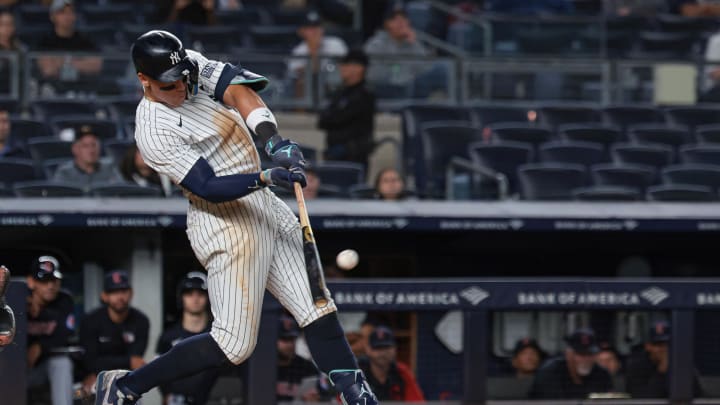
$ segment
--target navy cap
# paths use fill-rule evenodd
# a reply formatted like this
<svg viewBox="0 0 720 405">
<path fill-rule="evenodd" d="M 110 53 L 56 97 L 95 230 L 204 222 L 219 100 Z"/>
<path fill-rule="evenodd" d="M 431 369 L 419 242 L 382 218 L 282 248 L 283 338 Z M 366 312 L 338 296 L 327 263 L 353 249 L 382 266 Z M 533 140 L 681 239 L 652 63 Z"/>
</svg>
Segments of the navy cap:
<svg viewBox="0 0 720 405">
<path fill-rule="evenodd" d="M 37 258 L 33 263 L 31 267 L 31 273 L 34 279 L 44 281 L 48 280 L 61 279 L 63 278 L 60 268 L 59 261 L 54 257 L 49 255 L 45 255 Z"/>
<path fill-rule="evenodd" d="M 403 2 L 398 1 L 388 6 L 383 15 L 383 21 L 389 20 L 399 15 L 407 16 Z"/>
<path fill-rule="evenodd" d="M 374 349 L 378 348 L 389 347 L 395 346 L 396 344 L 393 332 L 388 328 L 384 326 L 378 326 L 373 330 L 369 336 L 369 346 Z"/>
<path fill-rule="evenodd" d="M 181 294 L 192 290 L 198 290 L 202 291 L 207 292 L 207 281 L 205 274 L 198 271 L 194 271 L 187 274 L 181 281 L 179 286 L 179 290 Z"/>
<path fill-rule="evenodd" d="M 124 271 L 120 270 L 115 270 L 105 275 L 103 289 L 106 293 L 107 292 L 118 290 L 130 289 L 131 287 L 128 274 Z"/>
<path fill-rule="evenodd" d="M 369 63 L 369 58 L 367 54 L 363 50 L 358 48 L 359 49 L 353 49 L 347 52 L 345 56 L 340 59 L 339 63 L 344 64 L 352 64 L 350 63 L 358 64 L 366 67 Z"/>
<path fill-rule="evenodd" d="M 302 26 L 320 26 L 322 25 L 322 21 L 320 16 L 317 11 L 312 10 L 307 13 L 303 21 Z"/>
<path fill-rule="evenodd" d="M 670 324 L 666 321 L 657 321 L 652 323 L 650 327 L 649 334 L 649 341 L 652 343 L 670 342 Z"/>
<path fill-rule="evenodd" d="M 518 340 L 516 343 L 512 353 L 513 357 L 519 353 L 526 348 L 533 348 L 536 352 L 542 356 L 543 352 L 536 340 L 528 337 Z"/>
<path fill-rule="evenodd" d="M 300 334 L 300 330 L 299 326 L 295 320 L 291 317 L 284 315 L 283 314 L 280 318 L 278 337 L 283 338 L 297 338 Z"/>
<path fill-rule="evenodd" d="M 597 344 L 595 334 L 591 329 L 586 328 L 582 328 L 575 331 L 565 339 L 566 342 L 572 350 L 579 354 L 595 354 L 599 352 L 599 347 Z"/>
</svg>

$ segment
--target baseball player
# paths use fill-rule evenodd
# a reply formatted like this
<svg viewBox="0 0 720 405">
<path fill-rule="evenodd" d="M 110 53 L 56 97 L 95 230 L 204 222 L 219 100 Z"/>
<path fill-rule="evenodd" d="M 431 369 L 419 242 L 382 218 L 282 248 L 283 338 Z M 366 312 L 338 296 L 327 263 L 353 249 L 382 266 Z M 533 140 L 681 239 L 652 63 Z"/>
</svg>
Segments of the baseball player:
<svg viewBox="0 0 720 405">
<path fill-rule="evenodd" d="M 15 318 L 12 310 L 5 302 L 5 293 L 10 281 L 10 271 L 4 266 L 0 266 L 0 352 L 13 341 L 15 334 Z"/>
<path fill-rule="evenodd" d="M 302 328 L 315 363 L 327 375 L 345 405 L 373 405 L 378 403 L 368 385 L 346 340 L 332 301 L 322 308 L 315 308 L 305 270 L 302 237 L 297 219 L 288 206 L 267 188 L 274 185 L 292 189 L 294 181 L 305 185 L 303 156 L 297 144 L 280 136 L 274 116 L 256 93 L 267 85 L 267 79 L 239 67 L 206 58 L 198 52 L 184 49 L 179 39 L 166 31 L 151 31 L 140 36 L 131 47 L 132 58 L 145 94 L 137 107 L 135 139 L 145 161 L 159 173 L 167 175 L 183 188 L 190 203 L 187 215 L 187 233 L 195 255 L 208 272 L 208 290 L 214 320 L 210 331 L 183 340 L 165 354 L 135 371 L 115 370 L 99 373 L 96 385 L 96 404 L 134 404 L 141 395 L 155 386 L 231 362 L 238 365 L 249 357 L 256 344 L 264 292 L 267 288 L 293 316 Z M 261 171 L 258 152 L 251 136 L 253 132 L 276 167 Z"/>
</svg>

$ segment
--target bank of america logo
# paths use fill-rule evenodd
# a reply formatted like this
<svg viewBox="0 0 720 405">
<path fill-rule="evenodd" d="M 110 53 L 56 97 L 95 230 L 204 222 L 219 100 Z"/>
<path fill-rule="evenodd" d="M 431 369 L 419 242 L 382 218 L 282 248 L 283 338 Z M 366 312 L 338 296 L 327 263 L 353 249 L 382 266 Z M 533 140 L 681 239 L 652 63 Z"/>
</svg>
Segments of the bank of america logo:
<svg viewBox="0 0 720 405">
<path fill-rule="evenodd" d="M 474 306 L 477 305 L 484 300 L 489 297 L 489 293 L 482 289 L 474 286 L 465 289 L 460 292 L 460 296 L 464 298 Z"/>
<path fill-rule="evenodd" d="M 661 288 L 655 287 L 651 287 L 641 291 L 640 295 L 649 302 L 653 305 L 657 305 L 665 300 L 669 297 L 669 293 Z"/>
</svg>

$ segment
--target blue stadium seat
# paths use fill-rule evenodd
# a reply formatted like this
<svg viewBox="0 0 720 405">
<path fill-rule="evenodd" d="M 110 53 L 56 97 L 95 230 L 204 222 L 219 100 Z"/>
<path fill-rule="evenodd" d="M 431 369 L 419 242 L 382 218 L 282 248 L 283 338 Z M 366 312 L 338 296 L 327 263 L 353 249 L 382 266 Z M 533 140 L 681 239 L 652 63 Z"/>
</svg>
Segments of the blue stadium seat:
<svg viewBox="0 0 720 405">
<path fill-rule="evenodd" d="M 79 10 L 82 17 L 83 22 L 87 25 L 91 24 L 95 25 L 100 24 L 114 24 L 117 26 L 121 26 L 125 24 L 132 24 L 140 22 L 140 15 L 142 10 L 130 4 L 105 4 L 101 5 L 85 5 Z"/>
<path fill-rule="evenodd" d="M 107 119 L 92 119 L 82 116 L 76 116 L 68 115 L 66 116 L 58 117 L 51 119 L 51 127 L 55 135 L 58 136 L 63 129 L 72 128 L 77 135 L 83 126 L 90 126 L 93 132 L 97 135 L 100 140 L 118 139 L 118 130 L 116 121 Z"/>
<path fill-rule="evenodd" d="M 20 112 L 20 103 L 18 99 L 10 97 L 0 96 L 0 111 L 6 111 L 10 114 L 16 114 Z"/>
<path fill-rule="evenodd" d="M 225 10 L 227 11 L 217 10 L 215 13 L 216 19 L 219 25 L 229 26 L 233 26 L 239 29 L 255 24 L 270 24 L 270 20 L 269 13 L 264 8 L 254 7 L 249 7 L 243 4 L 243 8 L 239 10 Z"/>
<path fill-rule="evenodd" d="M 649 187 L 647 191 L 647 199 L 651 201 L 678 202 L 706 202 L 717 201 L 717 196 L 710 187 L 693 185 L 670 184 L 672 185 L 661 185 Z"/>
<path fill-rule="evenodd" d="M 376 199 L 376 192 L 375 187 L 364 184 L 359 184 L 349 188 L 348 191 L 351 199 L 365 200 L 372 199 Z"/>
<path fill-rule="evenodd" d="M 536 146 L 542 143 L 552 140 L 552 133 L 550 129 L 536 126 L 532 124 L 512 123 L 498 123 L 490 125 L 493 135 L 493 141 L 508 142 L 516 142 L 529 143 Z"/>
<path fill-rule="evenodd" d="M 679 152 L 680 160 L 682 163 L 697 164 L 711 164 L 720 166 L 720 145 L 709 145 L 697 144 L 695 145 L 685 145 L 681 146 Z"/>
<path fill-rule="evenodd" d="M 13 189 L 15 193 L 18 197 L 81 197 L 85 194 L 83 189 L 75 185 L 58 182 L 40 180 L 38 181 L 18 182 L 14 184 Z"/>
<path fill-rule="evenodd" d="M 574 199 L 581 201 L 639 201 L 644 199 L 641 193 L 637 189 L 615 186 L 593 186 L 591 187 L 585 187 L 574 189 L 572 192 Z"/>
<path fill-rule="evenodd" d="M 141 100 L 136 96 L 127 97 L 119 98 L 107 101 L 107 105 L 110 117 L 120 123 L 126 118 L 130 118 L 134 119 L 136 112 L 136 108 Z"/>
<path fill-rule="evenodd" d="M 701 143 L 720 143 L 720 125 L 700 125 L 695 128 L 695 133 L 697 141 Z"/>
<path fill-rule="evenodd" d="M 95 197 L 147 197 L 163 197 L 163 193 L 161 189 L 157 187 L 144 187 L 133 184 L 111 184 L 109 185 L 104 185 L 91 187 L 88 194 Z"/>
<path fill-rule="evenodd" d="M 716 165 L 686 164 L 679 164 L 666 167 L 662 170 L 662 175 L 663 179 L 666 184 L 672 184 L 697 185 L 709 187 L 715 192 L 720 186 L 720 166 Z"/>
<path fill-rule="evenodd" d="M 482 127 L 486 127 L 493 124 L 503 122 L 509 122 L 528 123 L 528 109 L 520 107 L 500 106 L 488 105 L 490 106 L 480 106 L 471 108 L 471 112 L 477 124 Z"/>
<path fill-rule="evenodd" d="M 584 165 L 591 165 L 606 162 L 608 159 L 606 155 L 602 144 L 590 142 L 570 141 L 552 141 L 539 145 L 539 161 L 547 163 L 564 163 Z"/>
<path fill-rule="evenodd" d="M 693 35 L 682 33 L 650 31 L 644 31 L 639 34 L 639 49 L 635 52 L 628 53 L 628 57 L 641 59 L 654 58 L 662 58 L 675 59 L 688 57 L 691 53 L 695 39 Z"/>
<path fill-rule="evenodd" d="M 272 24 L 280 26 L 293 26 L 298 27 L 302 25 L 305 21 L 308 12 L 304 9 L 292 9 L 278 8 L 276 9 L 267 9 L 270 13 L 270 17 L 272 21 Z"/>
<path fill-rule="evenodd" d="M 243 43 L 243 37 L 237 25 L 232 26 L 189 26 L 187 29 L 187 35 L 189 42 L 190 48 L 209 53 L 219 53 L 228 52 L 232 46 L 236 46 Z"/>
<path fill-rule="evenodd" d="M 593 179 L 593 183 L 597 186 L 616 186 L 634 189 L 639 192 L 643 192 L 651 185 L 655 183 L 657 176 L 656 169 L 649 166 L 626 164 L 601 164 L 591 166 L 591 174 Z"/>
<path fill-rule="evenodd" d="M 126 153 L 135 143 L 133 140 L 121 140 L 118 139 L 114 140 L 110 140 L 103 143 L 103 146 L 105 150 L 105 154 L 111 158 L 115 162 L 119 164 L 123 159 Z"/>
<path fill-rule="evenodd" d="M 448 27 L 447 42 L 468 52 L 475 54 L 480 54 L 484 52 L 485 44 L 485 34 L 481 27 L 471 23 L 457 22 Z"/>
<path fill-rule="evenodd" d="M 51 158 L 41 162 L 42 171 L 46 179 L 52 179 L 58 167 L 67 162 L 73 160 L 69 158 Z"/>
<path fill-rule="evenodd" d="M 616 105 L 603 108 L 602 112 L 605 122 L 611 125 L 616 126 L 625 133 L 630 125 L 663 123 L 664 119 L 662 111 L 657 108 L 651 106 L 629 105 Z"/>
<path fill-rule="evenodd" d="M 641 143 L 650 143 L 667 145 L 676 148 L 681 145 L 692 141 L 692 138 L 686 130 L 675 128 L 669 128 L 663 125 L 647 124 L 642 124 L 640 125 L 634 125 L 629 128 L 629 137 L 632 142 Z"/>
<path fill-rule="evenodd" d="M 562 139 L 570 141 L 592 142 L 601 144 L 607 149 L 612 144 L 621 140 L 622 132 L 617 127 L 598 124 L 567 124 L 565 125 L 561 125 L 558 130 Z"/>
<path fill-rule="evenodd" d="M 53 137 L 47 138 L 33 138 L 28 141 L 28 148 L 33 159 L 39 164 L 48 159 L 64 158 L 71 159 L 73 158 L 72 151 L 72 142 L 64 141 Z"/>
<path fill-rule="evenodd" d="M 517 182 L 517 167 L 531 162 L 533 158 L 533 148 L 531 144 L 515 142 L 503 142 L 488 144 L 480 142 L 478 143 L 473 143 L 468 146 L 470 156 L 473 162 L 480 166 L 489 168 L 506 176 L 509 184 L 509 189 L 511 193 L 516 193 L 518 189 Z"/>
<path fill-rule="evenodd" d="M 618 143 L 611 146 L 613 162 L 621 164 L 637 164 L 649 166 L 659 169 L 672 163 L 673 159 L 673 150 L 670 146 L 659 144 L 638 144 Z"/>
<path fill-rule="evenodd" d="M 289 53 L 292 49 L 299 41 L 296 31 L 297 27 L 293 26 L 252 26 L 249 31 L 250 40 L 253 50 L 262 53 L 280 53 L 285 54 Z"/>
<path fill-rule="evenodd" d="M 56 117 L 62 117 L 70 115 L 85 115 L 89 118 L 97 118 L 97 114 L 103 110 L 91 101 L 83 100 L 73 100 L 63 99 L 61 100 L 38 100 L 31 102 L 30 108 L 35 118 L 40 119 L 50 120 Z"/>
<path fill-rule="evenodd" d="M 0 158 L 0 183 L 10 186 L 16 182 L 34 180 L 38 178 L 36 168 L 33 162 L 29 159 L 9 158 Z"/>
<path fill-rule="evenodd" d="M 706 125 L 720 124 L 720 108 L 703 106 L 695 106 L 693 107 L 682 107 L 670 108 L 666 110 L 666 114 L 668 123 L 674 126 L 685 127 L 693 134 L 697 126 Z"/>
<path fill-rule="evenodd" d="M 343 194 L 347 195 L 349 188 L 356 185 L 365 183 L 365 167 L 361 164 L 352 162 L 336 161 L 324 161 L 313 166 L 313 169 L 321 180 L 321 184 L 338 187 Z"/>
<path fill-rule="evenodd" d="M 17 9 L 18 21 L 16 21 L 16 26 L 27 26 L 38 25 L 51 27 L 51 23 L 49 18 L 48 7 L 42 4 L 29 3 L 25 2 L 19 2 Z"/>
<path fill-rule="evenodd" d="M 117 24 L 107 23 L 101 24 L 84 25 L 77 28 L 77 32 L 87 38 L 91 38 L 96 45 L 106 51 L 109 51 L 113 49 L 119 50 L 122 38 L 122 33 L 117 28 Z M 124 65 L 116 61 L 103 64 L 103 72 L 107 74 L 106 65 Z M 124 46 L 123 47 L 122 51 L 125 51 Z M 125 70 L 120 73 L 125 73 Z"/>
<path fill-rule="evenodd" d="M 573 106 L 553 106 L 549 105 L 538 108 L 539 120 L 540 123 L 554 129 L 561 125 L 566 124 L 591 123 L 596 123 L 600 121 L 600 113 L 596 108 Z"/>
<path fill-rule="evenodd" d="M 39 120 L 14 118 L 10 117 L 10 135 L 7 143 L 13 148 L 18 148 L 23 150 L 27 150 L 27 144 L 29 139 L 41 137 L 47 137 L 52 136 L 52 131 L 43 121 Z"/>
<path fill-rule="evenodd" d="M 521 193 L 522 198 L 528 200 L 569 200 L 573 199 L 572 191 L 586 185 L 586 173 L 582 165 L 549 163 L 523 165 L 518 168 L 518 176 Z"/>
</svg>

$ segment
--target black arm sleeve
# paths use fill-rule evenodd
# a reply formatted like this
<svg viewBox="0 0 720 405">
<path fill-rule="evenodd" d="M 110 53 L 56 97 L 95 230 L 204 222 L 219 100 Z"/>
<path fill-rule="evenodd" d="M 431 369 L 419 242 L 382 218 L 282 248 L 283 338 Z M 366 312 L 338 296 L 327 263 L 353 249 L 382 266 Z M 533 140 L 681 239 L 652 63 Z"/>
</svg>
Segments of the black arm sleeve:
<svg viewBox="0 0 720 405">
<path fill-rule="evenodd" d="M 200 158 L 194 165 L 182 181 L 181 185 L 189 190 L 196 195 L 208 201 L 215 203 L 225 202 L 235 200 L 249 194 L 254 191 L 266 185 L 260 180 L 260 173 L 238 174 L 217 177 L 208 163 L 204 158 Z"/>
</svg>

